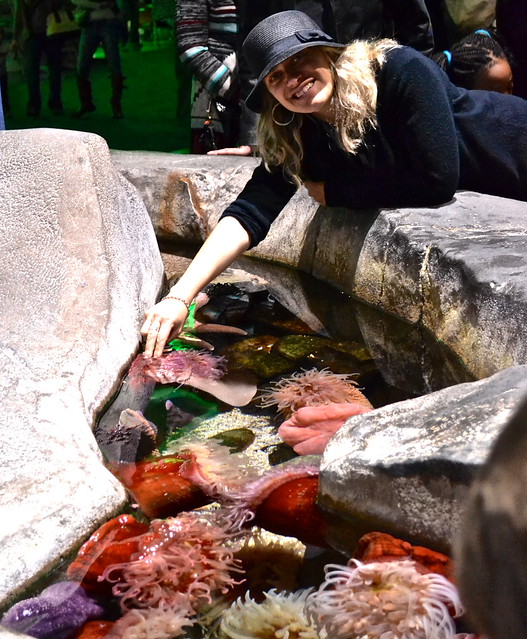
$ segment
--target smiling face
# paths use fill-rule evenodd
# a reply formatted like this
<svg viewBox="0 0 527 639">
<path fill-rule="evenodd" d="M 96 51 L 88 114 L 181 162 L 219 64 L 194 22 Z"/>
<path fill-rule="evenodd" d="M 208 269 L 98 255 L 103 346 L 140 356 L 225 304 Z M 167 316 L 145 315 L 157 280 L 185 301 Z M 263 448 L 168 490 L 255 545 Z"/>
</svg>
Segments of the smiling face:
<svg viewBox="0 0 527 639">
<path fill-rule="evenodd" d="M 326 120 L 331 120 L 331 100 L 334 88 L 334 81 L 328 58 L 323 49 L 319 47 L 312 47 L 303 50 L 287 59 L 272 69 L 265 78 L 265 85 L 274 98 L 289 111 L 297 113 L 309 113 Z"/>
</svg>

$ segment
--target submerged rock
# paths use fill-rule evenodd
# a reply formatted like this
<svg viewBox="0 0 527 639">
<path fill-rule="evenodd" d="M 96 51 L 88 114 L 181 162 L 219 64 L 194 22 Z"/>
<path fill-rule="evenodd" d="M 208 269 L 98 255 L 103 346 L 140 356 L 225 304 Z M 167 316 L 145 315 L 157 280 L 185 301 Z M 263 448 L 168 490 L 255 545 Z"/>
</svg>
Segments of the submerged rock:
<svg viewBox="0 0 527 639">
<path fill-rule="evenodd" d="M 256 436 L 254 432 L 248 428 L 237 428 L 235 429 L 227 430 L 214 435 L 213 438 L 219 441 L 224 446 L 228 447 L 232 453 L 244 451 L 247 448 L 255 441 Z"/>
<path fill-rule="evenodd" d="M 331 524 L 329 534 L 332 545 L 343 552 L 350 552 L 359 537 L 372 530 L 381 530 L 442 552 L 449 552 L 453 536 L 461 524 L 461 516 L 470 485 L 478 468 L 484 463 L 493 443 L 527 391 L 527 365 L 507 369 L 485 380 L 462 384 L 415 399 L 392 404 L 352 418 L 344 424 L 330 441 L 324 452 L 321 465 L 319 502 Z"/>
<path fill-rule="evenodd" d="M 478 631 L 493 639 L 506 639 L 525 636 L 527 632 L 527 611 L 525 605 L 527 598 L 527 403 L 525 399 L 512 417 L 496 442 L 486 463 L 479 473 L 471 489 L 466 509 L 461 520 L 455 547 L 456 571 L 462 596 L 467 608 L 467 613 Z"/>
<path fill-rule="evenodd" d="M 157 449 L 157 427 L 153 423 L 146 419 L 141 412 L 130 409 L 122 410 L 118 423 L 112 428 L 97 428 L 96 433 L 96 439 L 107 460 L 112 463 L 141 461 Z"/>
<path fill-rule="evenodd" d="M 268 380 L 279 375 L 292 371 L 294 369 L 295 363 L 279 355 L 270 352 L 273 344 L 276 342 L 277 338 L 273 336 L 261 336 L 256 338 L 251 338 L 245 339 L 225 348 L 221 351 L 228 361 L 229 369 L 234 371 L 239 370 L 251 372 L 261 380 Z"/>
</svg>

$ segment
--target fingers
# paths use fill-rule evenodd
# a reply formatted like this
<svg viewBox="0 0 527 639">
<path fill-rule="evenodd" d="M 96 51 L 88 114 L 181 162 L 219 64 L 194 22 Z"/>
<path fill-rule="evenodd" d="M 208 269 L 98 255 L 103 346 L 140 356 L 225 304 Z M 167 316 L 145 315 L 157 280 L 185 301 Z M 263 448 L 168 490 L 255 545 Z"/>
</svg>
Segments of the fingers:
<svg viewBox="0 0 527 639">
<path fill-rule="evenodd" d="M 243 145 L 239 147 L 229 147 L 210 151 L 206 154 L 211 155 L 233 155 L 246 156 L 251 155 L 252 151 L 251 147 L 248 145 Z"/>
<path fill-rule="evenodd" d="M 146 318 L 140 330 L 141 334 L 146 337 L 144 352 L 145 357 L 157 357 L 161 356 L 166 345 L 173 334 L 176 335 L 182 330 L 187 314 L 186 309 L 179 301 L 167 299 L 160 302 L 146 313 Z"/>
</svg>

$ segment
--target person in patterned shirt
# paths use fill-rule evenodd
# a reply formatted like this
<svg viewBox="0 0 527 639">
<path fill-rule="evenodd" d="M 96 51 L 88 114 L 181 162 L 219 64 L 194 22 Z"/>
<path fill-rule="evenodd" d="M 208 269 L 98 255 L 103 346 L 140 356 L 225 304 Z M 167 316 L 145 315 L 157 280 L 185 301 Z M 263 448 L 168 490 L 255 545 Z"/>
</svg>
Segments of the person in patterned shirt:
<svg viewBox="0 0 527 639">
<path fill-rule="evenodd" d="M 237 44 L 237 9 L 233 0 L 178 0 L 176 8 L 176 28 L 178 51 L 181 60 L 193 74 L 192 106 L 191 111 L 192 144 L 191 149 L 193 153 L 204 153 L 212 149 L 235 144 L 237 139 L 239 116 L 239 86 L 237 78 L 236 50 Z"/>
</svg>

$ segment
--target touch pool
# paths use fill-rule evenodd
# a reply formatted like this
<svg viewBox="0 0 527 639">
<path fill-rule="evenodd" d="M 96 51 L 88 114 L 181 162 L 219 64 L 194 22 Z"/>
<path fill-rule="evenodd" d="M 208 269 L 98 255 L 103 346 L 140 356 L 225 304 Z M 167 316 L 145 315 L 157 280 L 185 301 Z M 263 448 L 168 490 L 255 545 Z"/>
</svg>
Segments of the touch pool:
<svg viewBox="0 0 527 639">
<path fill-rule="evenodd" d="M 2 623 L 20 617 L 18 628 L 39 637 L 167 637 L 187 636 L 260 637 L 337 637 L 381 636 L 450 637 L 457 631 L 451 616 L 462 612 L 455 589 L 448 580 L 451 561 L 445 556 L 384 534 L 364 539 L 353 555 L 365 563 L 346 565 L 348 558 L 331 551 L 324 538 L 324 516 L 316 504 L 319 459 L 327 434 L 351 415 L 416 394 L 393 387 L 381 375 L 360 333 L 349 320 L 343 332 L 326 321 L 324 334 L 294 317 L 265 289 L 218 285 L 208 289 L 209 299 L 196 311 L 186 339 L 160 362 L 134 360 L 120 393 L 101 419 L 95 432 L 109 466 L 133 496 L 128 511 L 104 524 L 80 550 L 76 558 L 38 600 L 11 609 Z M 350 612 L 347 621 L 334 624 L 334 591 L 345 585 L 364 608 L 364 585 L 372 580 L 390 595 L 376 617 L 374 600 L 368 602 L 371 617 Z M 283 442 L 277 433 L 279 424 L 318 409 L 308 426 L 328 422 L 308 440 Z M 418 621 L 399 611 L 400 593 L 413 588 L 424 593 L 422 618 Z M 466 371 L 445 351 L 433 384 L 466 380 Z M 438 634 L 425 634 L 431 622 L 426 609 L 438 625 Z M 324 298 L 331 309 L 331 295 L 338 295 L 342 312 L 343 298 L 329 289 Z M 294 450 L 307 441 L 309 456 Z M 399 336 L 409 328 L 400 324 L 394 333 Z M 326 414 L 336 406 L 349 412 Z M 393 559 L 378 568 L 376 559 Z M 322 565 L 328 565 L 325 581 Z"/>
</svg>

